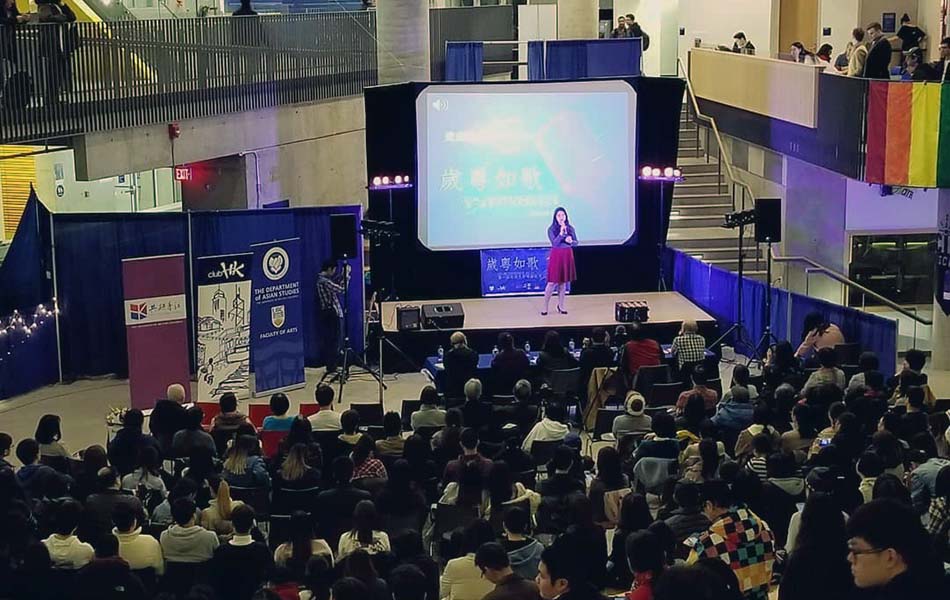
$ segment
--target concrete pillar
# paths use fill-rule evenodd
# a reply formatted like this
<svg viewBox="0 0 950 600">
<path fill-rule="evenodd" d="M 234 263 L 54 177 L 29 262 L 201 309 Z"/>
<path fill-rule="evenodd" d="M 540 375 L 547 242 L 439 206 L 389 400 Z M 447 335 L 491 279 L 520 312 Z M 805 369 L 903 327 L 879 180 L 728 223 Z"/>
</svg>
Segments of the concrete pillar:
<svg viewBox="0 0 950 600">
<path fill-rule="evenodd" d="M 557 0 L 557 39 L 596 39 L 598 35 L 598 22 L 599 0 Z"/>
<path fill-rule="evenodd" d="M 931 370 L 950 370 L 950 317 L 943 310 L 940 300 L 943 299 L 942 304 L 950 308 L 950 284 L 947 280 L 945 273 L 950 272 L 950 190 L 944 189 L 939 191 L 937 217 L 937 249 L 935 259 L 937 265 L 934 284 L 935 290 L 933 313 L 933 323 L 931 339 Z"/>
<path fill-rule="evenodd" d="M 429 4 L 428 0 L 385 0 L 377 3 L 377 48 L 379 84 L 430 80 L 430 49 Z"/>
</svg>

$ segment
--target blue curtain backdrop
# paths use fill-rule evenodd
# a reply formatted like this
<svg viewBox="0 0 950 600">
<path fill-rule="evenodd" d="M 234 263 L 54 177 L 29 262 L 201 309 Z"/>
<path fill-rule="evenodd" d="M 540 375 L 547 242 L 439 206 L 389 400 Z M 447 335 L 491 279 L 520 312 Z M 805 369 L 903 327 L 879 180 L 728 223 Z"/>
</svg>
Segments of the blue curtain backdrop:
<svg viewBox="0 0 950 600">
<path fill-rule="evenodd" d="M 24 393 L 58 381 L 58 361 L 56 343 L 55 321 L 51 313 L 49 318 L 32 331 L 29 337 L 19 330 L 9 332 L 0 337 L 0 400 Z"/>
<path fill-rule="evenodd" d="M 49 250 L 49 212 L 32 190 L 6 256 L 0 267 L 0 315 L 10 314 L 14 309 L 22 311 L 32 310 L 39 304 L 50 301 L 53 295 L 51 277 L 47 277 Z"/>
<path fill-rule="evenodd" d="M 544 56 L 544 41 L 530 41 L 527 48 L 528 74 L 528 79 L 533 81 L 545 79 Z"/>
<path fill-rule="evenodd" d="M 445 80 L 461 82 L 480 82 L 483 78 L 483 68 L 484 46 L 483 42 L 447 42 L 445 58 Z"/>
<path fill-rule="evenodd" d="M 641 72 L 641 63 L 642 47 L 640 38 L 628 38 L 624 39 L 578 40 L 565 40 L 549 41 L 545 43 L 545 80 L 567 80 L 602 77 L 639 76 Z"/>
<path fill-rule="evenodd" d="M 122 214 L 118 215 L 56 215 L 54 221 L 61 314 L 63 364 L 64 377 L 71 378 L 112 373 L 127 375 L 127 360 L 120 261 L 125 258 L 188 252 L 188 214 Z M 304 259 L 302 285 L 305 334 L 305 364 L 317 367 L 322 335 L 315 322 L 315 278 L 322 262 L 330 256 L 330 215 L 345 213 L 359 214 L 360 207 L 329 207 L 324 208 L 276 209 L 265 211 L 234 211 L 191 213 L 193 253 L 185 258 L 189 268 L 196 257 L 247 251 L 252 243 L 294 237 L 302 238 Z M 361 352 L 363 346 L 362 323 L 364 300 L 361 293 L 362 247 L 357 244 L 359 254 L 353 262 L 354 275 L 349 292 L 349 331 L 353 347 Z M 187 289 L 190 319 L 194 290 Z"/>
<path fill-rule="evenodd" d="M 848 341 L 860 343 L 863 349 L 875 352 L 879 357 L 884 373 L 896 369 L 897 341 L 897 325 L 895 321 L 855 309 L 849 308 L 779 289 L 773 288 L 771 294 L 772 333 L 780 340 L 790 340 L 795 345 L 803 338 L 802 323 L 806 314 L 813 311 L 819 311 L 840 327 Z M 667 249 L 673 266 L 672 289 L 684 295 L 716 319 L 723 331 L 737 321 L 737 275 L 709 265 L 678 251 Z M 743 277 L 743 306 L 742 317 L 753 344 L 760 340 L 764 332 L 765 320 L 764 310 L 767 287 L 764 283 Z M 788 327 L 789 311 L 791 315 L 791 331 Z"/>
</svg>

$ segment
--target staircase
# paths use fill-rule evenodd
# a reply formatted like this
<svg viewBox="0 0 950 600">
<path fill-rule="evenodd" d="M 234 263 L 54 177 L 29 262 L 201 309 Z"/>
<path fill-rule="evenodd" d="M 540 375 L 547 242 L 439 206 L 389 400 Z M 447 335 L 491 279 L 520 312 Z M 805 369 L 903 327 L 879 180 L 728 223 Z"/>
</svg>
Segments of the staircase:
<svg viewBox="0 0 950 600">
<path fill-rule="evenodd" d="M 712 157 L 707 161 L 697 125 L 689 121 L 684 107 L 680 123 L 678 166 L 682 169 L 686 181 L 675 185 L 668 237 L 668 245 L 714 266 L 732 271 L 738 271 L 738 229 L 722 229 L 723 215 L 733 212 L 732 195 L 724 173 L 720 173 L 716 159 Z M 743 248 L 745 257 L 744 276 L 765 281 L 764 250 L 755 246 L 752 228 L 748 226 Z"/>
</svg>

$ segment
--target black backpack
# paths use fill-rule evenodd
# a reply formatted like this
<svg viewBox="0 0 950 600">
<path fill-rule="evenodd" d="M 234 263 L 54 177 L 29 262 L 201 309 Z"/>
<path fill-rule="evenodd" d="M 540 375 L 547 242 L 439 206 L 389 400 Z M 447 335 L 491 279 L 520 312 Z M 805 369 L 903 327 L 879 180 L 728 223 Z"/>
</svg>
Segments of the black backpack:
<svg viewBox="0 0 950 600">
<path fill-rule="evenodd" d="M 32 93 L 33 85 L 33 81 L 31 75 L 23 70 L 14 74 L 7 79 L 3 86 L 2 96 L 0 100 L 4 109 L 19 111 L 25 109 L 29 104 Z"/>
</svg>

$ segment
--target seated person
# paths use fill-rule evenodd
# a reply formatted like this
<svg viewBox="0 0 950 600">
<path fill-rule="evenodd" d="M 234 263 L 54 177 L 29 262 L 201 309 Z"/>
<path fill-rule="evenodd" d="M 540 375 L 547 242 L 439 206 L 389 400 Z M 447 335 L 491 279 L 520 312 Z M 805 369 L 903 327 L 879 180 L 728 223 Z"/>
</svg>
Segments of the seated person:
<svg viewBox="0 0 950 600">
<path fill-rule="evenodd" d="M 181 384 L 175 383 L 168 386 L 166 390 L 166 397 L 157 401 L 149 418 L 149 429 L 151 433 L 158 441 L 163 451 L 167 453 L 172 446 L 172 442 L 175 434 L 187 426 L 186 410 L 183 405 L 187 396 L 184 388 Z"/>
<path fill-rule="evenodd" d="M 176 457 L 189 457 L 198 448 L 203 448 L 213 455 L 217 452 L 214 440 L 211 435 L 202 429 L 202 422 L 204 417 L 202 409 L 198 406 L 193 406 L 186 410 L 186 418 L 185 427 L 174 435 L 172 446 L 172 454 Z"/>
<path fill-rule="evenodd" d="M 491 365 L 493 390 L 510 390 L 518 380 L 526 378 L 530 367 L 529 357 L 522 350 L 515 348 L 513 336 L 508 332 L 502 332 L 498 338 L 498 353 L 493 359 Z"/>
<path fill-rule="evenodd" d="M 522 444 L 522 448 L 530 454 L 534 441 L 561 441 L 566 437 L 570 430 L 569 426 L 565 422 L 567 415 L 566 409 L 563 405 L 555 404 L 550 404 L 546 409 L 543 418 L 529 431 Z"/>
<path fill-rule="evenodd" d="M 871 373 L 875 373 L 880 374 L 879 367 L 879 360 L 877 356 L 874 352 L 867 351 L 861 353 L 858 362 L 859 371 L 852 376 L 848 384 L 847 392 L 860 386 L 868 386 L 867 376 Z"/>
<path fill-rule="evenodd" d="M 283 393 L 276 393 L 271 396 L 269 404 L 272 414 L 265 417 L 262 426 L 262 430 L 267 431 L 289 431 L 296 415 L 288 415 L 290 404 L 288 397 Z"/>
<path fill-rule="evenodd" d="M 235 394 L 231 392 L 226 392 L 219 400 L 221 412 L 215 416 L 212 422 L 212 431 L 220 431 L 235 432 L 242 425 L 249 422 L 246 415 L 238 411 L 237 406 L 237 399 Z"/>
<path fill-rule="evenodd" d="M 444 486 L 452 481 L 457 481 L 460 472 L 463 466 L 470 463 L 476 464 L 479 468 L 482 474 L 483 478 L 487 478 L 489 472 L 492 466 L 492 461 L 481 455 L 478 449 L 479 442 L 478 431 L 471 427 L 466 427 L 461 431 L 460 442 L 462 450 L 462 454 L 456 459 L 447 463 L 442 480 Z"/>
<path fill-rule="evenodd" d="M 414 431 L 420 428 L 434 428 L 446 426 L 446 411 L 438 406 L 440 402 L 439 395 L 435 387 L 427 384 L 420 392 L 420 409 L 412 413 L 410 417 L 410 421 L 411 427 Z"/>
<path fill-rule="evenodd" d="M 68 498 L 57 505 L 52 517 L 52 534 L 42 541 L 49 552 L 49 557 L 54 568 L 68 570 L 77 570 L 87 565 L 94 557 L 94 551 L 92 545 L 80 541 L 76 534 L 83 508 L 77 501 Z"/>
<path fill-rule="evenodd" d="M 90 495 L 87 499 L 80 529 L 82 539 L 94 539 L 100 535 L 111 533 L 113 524 L 112 517 L 117 506 L 124 505 L 132 509 L 133 513 L 138 516 L 140 522 L 144 522 L 145 514 L 141 501 L 135 496 L 126 493 L 121 490 L 121 483 L 118 472 L 112 467 L 104 467 L 99 470 L 97 477 L 99 492 Z"/>
<path fill-rule="evenodd" d="M 676 360 L 677 369 L 684 372 L 684 367 L 689 368 L 697 364 L 701 364 L 705 358 L 705 340 L 698 332 L 698 324 L 693 320 L 683 320 L 679 334 L 674 339 L 672 343 L 671 351 Z"/>
<path fill-rule="evenodd" d="M 752 449 L 752 439 L 757 435 L 761 433 L 765 433 L 772 437 L 775 445 L 778 446 L 780 442 L 780 433 L 770 424 L 773 420 L 773 412 L 766 403 L 759 403 L 754 406 L 752 413 L 752 423 L 740 432 L 735 446 L 734 453 L 736 460 L 742 463 L 751 455 Z"/>
<path fill-rule="evenodd" d="M 928 385 L 928 377 L 922 370 L 926 361 L 926 355 L 918 349 L 910 349 L 906 353 L 900 369 L 895 376 L 891 377 L 887 383 L 888 395 L 893 403 L 906 396 L 907 388 L 914 386 L 927 386 L 925 389 L 927 397 L 926 404 L 931 407 L 935 401 Z"/>
<path fill-rule="evenodd" d="M 479 358 L 478 352 L 469 347 L 465 334 L 461 332 L 454 332 L 450 338 L 451 349 L 444 355 L 443 362 L 445 378 L 444 391 L 447 397 L 452 398 L 462 397 L 464 384 L 470 379 L 476 377 L 477 373 Z"/>
<path fill-rule="evenodd" d="M 405 444 L 405 440 L 402 436 L 402 422 L 399 413 L 391 411 L 385 414 L 383 420 L 383 426 L 384 438 L 376 441 L 376 454 L 380 456 L 401 457 L 403 453 L 403 449 Z"/>
<path fill-rule="evenodd" d="M 143 536 L 139 516 L 129 505 L 116 505 L 112 518 L 114 526 L 113 533 L 119 540 L 119 556 L 126 561 L 133 570 L 153 569 L 156 575 L 161 576 L 164 572 L 164 559 L 160 543 L 156 538 L 147 534 Z"/>
<path fill-rule="evenodd" d="M 616 441 L 619 442 L 623 436 L 630 434 L 644 434 L 649 433 L 652 429 L 652 421 L 651 417 L 645 414 L 645 401 L 642 395 L 635 390 L 631 390 L 626 396 L 625 405 L 625 413 L 615 417 L 612 427 L 612 433 Z"/>
<path fill-rule="evenodd" d="M 388 479 L 388 474 L 386 468 L 382 462 L 374 456 L 375 443 L 369 435 L 363 435 L 357 442 L 352 451 L 351 456 L 354 463 L 353 480 L 366 479 Z"/>
<path fill-rule="evenodd" d="M 836 366 L 837 362 L 837 356 L 833 347 L 823 347 L 817 351 L 817 359 L 819 364 L 819 368 L 811 374 L 802 389 L 802 394 L 807 394 L 808 390 L 814 387 L 825 384 L 832 384 L 843 391 L 846 386 L 846 381 L 844 372 Z"/>
<path fill-rule="evenodd" d="M 16 481 L 22 489 L 28 500 L 39 501 L 46 497 L 52 490 L 67 488 L 72 482 L 72 478 L 58 471 L 47 465 L 40 464 L 40 455 L 39 444 L 33 438 L 26 438 L 18 442 L 15 453 L 23 466 L 16 473 Z"/>
<path fill-rule="evenodd" d="M 341 414 L 341 432 L 338 438 L 351 449 L 355 447 L 358 442 L 364 437 L 370 437 L 359 430 L 360 422 L 360 416 L 358 412 L 352 409 L 348 409 Z"/>
<path fill-rule="evenodd" d="M 735 365 L 732 376 L 733 380 L 732 387 L 740 387 L 744 388 L 748 391 L 750 400 L 754 401 L 759 397 L 759 392 L 755 385 L 750 383 L 751 375 L 747 366 L 743 365 Z M 731 393 L 731 388 L 723 394 L 722 403 L 727 402 Z"/>
<path fill-rule="evenodd" d="M 245 435 L 239 435 L 227 450 L 223 464 L 222 477 L 226 479 L 229 485 L 248 488 L 259 487 L 270 487 L 271 479 L 266 466 L 259 453 L 259 443 L 256 437 Z"/>
<path fill-rule="evenodd" d="M 680 444 L 676 437 L 675 419 L 669 413 L 659 413 L 652 417 L 652 426 L 653 436 L 646 439 L 639 444 L 634 454 L 634 462 L 645 457 L 665 459 L 677 459 L 680 451 Z"/>
<path fill-rule="evenodd" d="M 234 534 L 230 541 L 219 546 L 215 551 L 209 572 L 214 582 L 214 586 L 220 597 L 238 600 L 249 600 L 254 593 L 267 578 L 273 567 L 273 557 L 266 544 L 259 541 L 255 541 L 251 534 L 255 524 L 255 510 L 246 504 L 233 508 L 232 517 Z"/>
<path fill-rule="evenodd" d="M 356 505 L 363 500 L 371 500 L 370 492 L 355 487 L 352 483 L 354 464 L 352 459 L 348 456 L 338 456 L 333 460 L 331 468 L 332 473 L 333 487 L 320 492 L 317 499 L 319 519 L 325 534 L 325 538 L 331 547 L 335 546 L 341 534 L 348 529 Z"/>
<path fill-rule="evenodd" d="M 544 342 L 538 358 L 538 367 L 543 371 L 546 377 L 552 371 L 565 370 L 575 368 L 578 363 L 571 353 L 562 345 L 560 336 L 557 331 L 551 330 L 545 334 Z"/>
<path fill-rule="evenodd" d="M 576 456 L 573 450 L 567 446 L 562 445 L 557 448 L 551 463 L 547 466 L 550 472 L 549 477 L 540 483 L 539 490 L 542 497 L 563 497 L 575 493 L 585 494 L 586 489 L 585 482 L 577 477 L 572 473 L 574 469 Z"/>
<path fill-rule="evenodd" d="M 464 386 L 463 390 L 465 401 L 461 408 L 463 415 L 463 422 L 469 427 L 479 430 L 483 427 L 489 424 L 486 419 L 486 410 L 490 407 L 482 402 L 483 387 L 480 380 L 474 378 L 467 381 Z"/>
<path fill-rule="evenodd" d="M 624 354 L 625 364 L 621 366 L 632 376 L 643 366 L 657 366 L 663 363 L 663 352 L 658 342 L 648 337 L 645 331 L 639 323 L 633 323 L 628 326 L 628 334 L 629 338 L 624 347 Z"/>
<path fill-rule="evenodd" d="M 336 431 L 340 431 L 342 428 L 340 412 L 334 411 L 332 407 L 335 393 L 331 386 L 324 384 L 319 384 L 314 393 L 316 402 L 319 407 L 319 411 L 315 414 L 308 417 L 313 431 L 317 432 Z"/>
<path fill-rule="evenodd" d="M 593 330 L 590 345 L 581 350 L 579 364 L 580 371 L 578 388 L 582 396 L 586 395 L 588 383 L 594 368 L 613 367 L 616 361 L 614 350 L 609 347 L 610 337 L 603 327 L 598 327 Z"/>
<path fill-rule="evenodd" d="M 716 414 L 711 419 L 714 424 L 721 429 L 738 432 L 746 428 L 752 423 L 754 409 L 748 388 L 736 385 L 728 392 L 729 398 L 718 405 Z"/>
<path fill-rule="evenodd" d="M 803 325 L 803 340 L 794 355 L 800 359 L 805 360 L 812 358 L 815 353 L 823 348 L 829 348 L 833 349 L 836 345 L 845 343 L 845 339 L 839 327 L 827 321 L 826 317 L 818 312 L 813 312 L 806 315 Z M 845 384 L 841 384 L 842 390 Z"/>
<path fill-rule="evenodd" d="M 160 540 L 163 555 L 167 561 L 178 563 L 204 563 L 212 558 L 215 550 L 219 545 L 219 539 L 215 532 L 207 530 L 197 524 L 196 507 L 195 503 L 191 498 L 181 497 L 171 503 L 171 512 L 174 522 L 170 527 L 161 533 Z"/>
<path fill-rule="evenodd" d="M 690 396 L 698 394 L 703 398 L 704 403 L 707 413 L 712 413 L 716 408 L 719 398 L 716 391 L 706 386 L 707 380 L 707 376 L 706 369 L 700 365 L 693 369 L 692 377 L 693 387 L 681 393 L 678 398 L 676 404 L 676 413 L 681 414 Z"/>
</svg>

